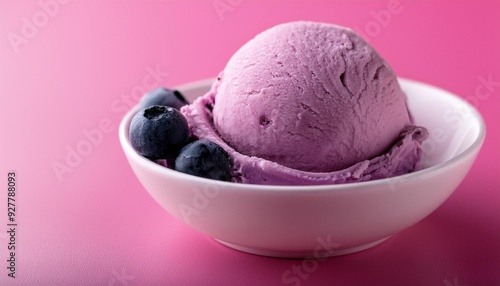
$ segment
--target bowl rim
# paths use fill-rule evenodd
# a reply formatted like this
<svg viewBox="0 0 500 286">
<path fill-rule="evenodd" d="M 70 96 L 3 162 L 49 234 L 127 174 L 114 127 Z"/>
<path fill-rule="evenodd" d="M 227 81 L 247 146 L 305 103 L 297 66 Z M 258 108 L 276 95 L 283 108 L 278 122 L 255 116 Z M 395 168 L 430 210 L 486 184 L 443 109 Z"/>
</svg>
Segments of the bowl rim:
<svg viewBox="0 0 500 286">
<path fill-rule="evenodd" d="M 259 191 L 294 192 L 306 191 L 311 192 L 350 190 L 364 190 L 384 186 L 394 185 L 395 180 L 400 181 L 418 181 L 427 177 L 431 177 L 466 160 L 480 150 L 486 135 L 486 128 L 484 120 L 478 110 L 462 98 L 448 91 L 432 85 L 418 81 L 405 78 L 398 77 L 398 82 L 412 85 L 416 85 L 434 90 L 440 92 L 446 97 L 451 97 L 455 100 L 457 100 L 469 108 L 473 116 L 479 122 L 479 134 L 472 144 L 466 149 L 456 156 L 450 159 L 433 166 L 411 173 L 394 177 L 370 181 L 340 184 L 312 185 L 263 185 L 220 181 L 208 179 L 178 172 L 160 165 L 142 156 L 135 151 L 131 145 L 128 134 L 128 129 L 132 118 L 138 110 L 138 104 L 129 110 L 123 117 L 120 123 L 119 130 L 119 141 L 126 155 L 144 167 L 152 171 L 166 175 L 177 179 L 190 180 L 201 184 L 202 183 L 211 185 L 215 184 L 226 189 Z M 209 88 L 215 79 L 211 78 L 196 81 L 176 86 L 174 88 L 179 90 L 188 89 Z"/>
</svg>

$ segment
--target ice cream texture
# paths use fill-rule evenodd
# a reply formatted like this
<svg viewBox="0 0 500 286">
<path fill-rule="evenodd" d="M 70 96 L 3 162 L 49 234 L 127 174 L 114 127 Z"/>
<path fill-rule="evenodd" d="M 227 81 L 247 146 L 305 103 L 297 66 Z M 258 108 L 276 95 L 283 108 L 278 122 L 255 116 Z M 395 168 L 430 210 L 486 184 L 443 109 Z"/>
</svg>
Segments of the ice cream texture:
<svg viewBox="0 0 500 286">
<path fill-rule="evenodd" d="M 426 128 L 414 126 L 406 102 L 406 98 L 398 83 L 396 75 L 382 57 L 365 41 L 349 29 L 331 24 L 301 21 L 281 24 L 261 33 L 241 47 L 230 59 L 209 92 L 181 110 L 188 120 L 191 133 L 196 137 L 217 143 L 228 152 L 233 162 L 232 176 L 234 182 L 277 185 L 306 185 L 357 182 L 390 177 L 408 173 L 418 169 L 422 151 L 421 144 L 428 136 Z"/>
</svg>

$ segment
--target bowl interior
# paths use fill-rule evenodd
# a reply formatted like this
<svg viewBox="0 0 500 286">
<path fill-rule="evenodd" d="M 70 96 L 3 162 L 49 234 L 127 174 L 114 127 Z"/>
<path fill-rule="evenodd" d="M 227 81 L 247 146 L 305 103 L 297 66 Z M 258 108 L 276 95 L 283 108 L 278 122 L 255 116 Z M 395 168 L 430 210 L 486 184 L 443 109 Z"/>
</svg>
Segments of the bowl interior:
<svg viewBox="0 0 500 286">
<path fill-rule="evenodd" d="M 414 118 L 416 124 L 427 128 L 429 132 L 429 137 L 423 144 L 423 167 L 426 168 L 445 162 L 457 156 L 472 147 L 479 148 L 484 138 L 484 124 L 480 115 L 473 107 L 464 100 L 444 90 L 412 80 L 400 79 L 401 87 L 407 95 L 409 108 Z M 475 142 L 477 146 L 472 146 Z"/>
</svg>

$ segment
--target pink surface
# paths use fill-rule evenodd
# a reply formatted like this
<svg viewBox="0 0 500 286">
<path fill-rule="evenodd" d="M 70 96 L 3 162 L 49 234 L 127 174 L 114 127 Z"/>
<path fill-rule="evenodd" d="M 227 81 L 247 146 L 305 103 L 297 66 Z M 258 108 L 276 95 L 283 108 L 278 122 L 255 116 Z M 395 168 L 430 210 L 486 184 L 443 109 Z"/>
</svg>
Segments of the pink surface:
<svg viewBox="0 0 500 286">
<path fill-rule="evenodd" d="M 16 279 L 7 277 L 7 194 L 4 187 L 0 193 L 0 285 L 194 285 L 198 284 L 243 285 L 500 285 L 500 131 L 498 126 L 500 99 L 500 1 L 306 1 L 254 1 L 246 0 L 184 1 L 40 1 L 1 1 L 1 73 L 0 120 L 1 132 L 0 175 L 6 187 L 8 169 L 17 171 L 17 225 Z M 217 75 L 237 48 L 260 31 L 282 22 L 302 19 L 329 22 L 352 27 L 363 34 L 392 66 L 398 75 L 433 84 L 460 95 L 475 105 L 486 119 L 487 136 L 483 149 L 469 175 L 447 202 L 427 218 L 376 247 L 361 253 L 312 262 L 266 258 L 242 253 L 224 247 L 175 220 L 151 199 L 134 176 L 118 143 L 117 128 L 122 115 L 144 91 L 158 85 L 172 86 Z"/>
</svg>

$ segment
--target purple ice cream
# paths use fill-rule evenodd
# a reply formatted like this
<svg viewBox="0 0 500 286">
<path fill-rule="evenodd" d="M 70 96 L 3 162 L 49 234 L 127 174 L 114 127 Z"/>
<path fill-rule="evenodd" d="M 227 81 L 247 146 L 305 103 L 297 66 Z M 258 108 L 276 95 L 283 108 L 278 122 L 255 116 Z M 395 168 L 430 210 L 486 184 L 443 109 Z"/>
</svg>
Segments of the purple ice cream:
<svg viewBox="0 0 500 286">
<path fill-rule="evenodd" d="M 421 144 L 428 136 L 426 128 L 414 126 L 406 104 L 406 98 L 393 71 L 371 46 L 349 29 L 330 24 L 310 22 L 293 22 L 276 26 L 258 35 L 239 49 L 228 62 L 209 92 L 181 110 L 186 117 L 193 135 L 217 143 L 227 151 L 233 162 L 232 177 L 235 182 L 276 185 L 307 185 L 357 182 L 390 177 L 408 173 L 418 169 L 421 155 Z"/>
</svg>

